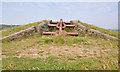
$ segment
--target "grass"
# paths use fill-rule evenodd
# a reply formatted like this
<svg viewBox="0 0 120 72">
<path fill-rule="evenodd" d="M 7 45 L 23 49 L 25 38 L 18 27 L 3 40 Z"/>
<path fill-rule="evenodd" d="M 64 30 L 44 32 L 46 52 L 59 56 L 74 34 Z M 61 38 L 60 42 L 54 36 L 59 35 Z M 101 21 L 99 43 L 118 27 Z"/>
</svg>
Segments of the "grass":
<svg viewBox="0 0 120 72">
<path fill-rule="evenodd" d="M 28 37 L 24 37 L 21 39 L 13 41 L 6 40 L 2 40 L 2 52 L 3 58 L 2 60 L 3 70 L 117 70 L 118 68 L 118 49 L 117 44 L 118 46 L 118 40 L 108 40 L 95 37 L 84 36 L 78 35 L 80 36 L 65 36 L 63 33 L 60 37 L 58 36 L 50 35 L 48 36 L 36 34 L 37 35 L 35 35 Z M 3 37 L 4 36 L 8 35 L 17 31 L 8 30 L 3 32 L 8 32 L 8 34 L 3 33 Z M 24 28 L 17 27 L 16 30 L 21 30 L 26 28 L 28 27 L 23 26 Z M 69 29 L 66 29 L 67 32 L 73 32 Z M 30 55 L 34 55 L 34 53 L 36 57 L 35 57 Z M 56 41 L 53 43 L 54 39 Z M 35 23 L 36 25 L 39 23 Z M 113 35 L 115 35 L 114 32 Z M 32 25 L 28 26 L 29 27 Z M 56 30 L 55 28 L 54 31 Z"/>
<path fill-rule="evenodd" d="M 96 26 L 85 23 L 84 23 L 80 21 L 78 21 L 78 22 L 87 27 L 90 28 L 97 30 L 103 33 L 108 34 L 115 37 L 118 37 L 118 32 L 113 30 L 101 28 Z"/>
<path fill-rule="evenodd" d="M 44 19 L 43 21 L 32 23 L 24 25 L 23 25 L 16 27 L 9 28 L 2 30 L 2 37 L 7 36 L 14 33 L 28 28 L 34 25 L 35 26 L 41 23 L 42 22 L 46 21 Z"/>
<path fill-rule="evenodd" d="M 28 54 L 32 54 L 34 52 L 30 51 L 29 50 Z"/>
<path fill-rule="evenodd" d="M 45 54 L 47 55 L 51 54 L 49 53 L 49 52 Z"/>
<path fill-rule="evenodd" d="M 38 53 L 43 53 L 45 51 L 41 51 Z"/>
<path fill-rule="evenodd" d="M 44 39 L 45 41 L 45 43 L 50 43 L 54 40 L 52 39 Z"/>
<path fill-rule="evenodd" d="M 3 70 L 46 70 L 44 69 L 51 70 L 80 70 L 78 69 L 83 70 L 85 70 L 87 68 L 89 70 L 103 70 L 105 68 L 107 70 L 111 69 L 110 70 L 116 69 L 115 68 L 115 64 L 117 63 L 111 63 L 115 61 L 110 62 L 112 61 L 106 62 L 104 60 L 102 64 L 101 62 L 100 64 L 99 59 L 93 58 L 86 59 L 82 60 L 84 59 L 79 59 L 79 61 L 75 62 L 64 61 L 60 61 L 58 60 L 59 58 L 53 56 L 49 56 L 49 57 L 45 59 L 35 58 L 37 59 L 25 58 L 21 57 L 23 58 L 18 58 L 16 57 L 3 59 Z M 70 61 L 74 61 L 77 59 L 71 58 L 69 58 Z M 111 64 L 110 66 L 106 66 L 109 64 Z"/>
<path fill-rule="evenodd" d="M 65 49 L 65 51 L 68 51 L 68 49 Z"/>
<path fill-rule="evenodd" d="M 62 54 L 58 54 L 58 56 L 64 56 Z"/>
<path fill-rule="evenodd" d="M 43 54 L 40 54 L 40 56 L 43 56 Z"/>
<path fill-rule="evenodd" d="M 74 30 L 74 28 L 65 28 L 64 30 L 67 32 L 76 32 L 78 31 Z"/>
<path fill-rule="evenodd" d="M 58 30 L 56 27 L 53 27 L 52 32 L 54 32 Z"/>
<path fill-rule="evenodd" d="M 82 56 L 77 56 L 78 58 L 82 58 Z"/>
<path fill-rule="evenodd" d="M 85 70 L 86 68 L 89 70 L 96 70 L 100 69 L 105 70 L 111 69 L 109 70 L 115 69 L 116 71 L 117 67 L 118 53 L 116 53 L 117 49 L 117 41 L 115 40 L 108 41 L 108 40 L 98 38 L 90 37 L 84 37 L 68 36 L 64 37 L 66 38 L 66 43 L 64 46 L 63 42 L 55 42 L 53 45 L 51 40 L 54 38 L 59 38 L 55 36 L 42 36 L 38 34 L 34 35 L 27 38 L 26 37 L 20 40 L 10 41 L 3 41 L 2 47 L 2 55 L 6 56 L 8 58 L 3 58 L 3 69 L 14 69 L 14 70 L 18 69 L 22 69 L 22 70 L 26 69 L 35 70 L 44 69 L 51 70 L 49 69 L 58 70 L 79 70 Z M 27 56 L 23 56 L 19 58 L 17 56 L 24 53 L 24 52 L 29 54 L 40 53 L 38 54 L 40 57 L 49 56 L 46 58 L 32 58 Z M 104 53 L 107 53 L 105 54 L 100 54 L 100 56 L 97 54 L 99 50 L 105 50 L 107 49 L 111 49 Z M 80 42 L 90 42 L 90 44 L 86 45 L 87 44 L 83 44 Z M 72 43 L 73 44 L 75 44 L 75 47 L 73 48 L 71 48 Z M 102 55 L 102 61 L 100 64 L 99 61 L 101 58 Z M 35 51 L 33 51 L 29 53 L 30 50 L 28 49 L 32 49 Z M 94 54 L 91 54 L 92 49 Z M 83 52 L 83 55 L 80 54 L 80 52 Z M 79 45 L 83 47 L 76 47 L 76 46 L 80 46 Z M 91 57 L 94 55 L 96 57 Z M 89 57 L 86 59 L 84 58 Z M 38 50 L 35 50 L 36 48 Z M 73 50 L 73 54 L 72 51 L 72 49 Z M 58 56 L 56 54 L 57 52 Z M 50 48 L 53 47 L 52 49 Z M 58 47 L 60 48 L 55 48 Z M 57 49 L 56 51 L 54 50 Z M 78 50 L 81 49 L 83 50 Z M 43 51 L 38 51 L 41 50 Z M 47 43 L 46 41 L 47 39 Z M 58 39 L 57 41 L 59 41 Z M 63 45 L 63 49 L 62 47 Z M 67 49 L 66 47 L 67 45 Z M 75 55 L 74 53 L 75 51 Z M 71 54 L 72 53 L 72 56 Z"/>
<path fill-rule="evenodd" d="M 85 53 L 89 51 L 88 50 L 84 50 Z"/>
<path fill-rule="evenodd" d="M 73 58 L 68 58 L 68 60 L 76 60 Z"/>
</svg>

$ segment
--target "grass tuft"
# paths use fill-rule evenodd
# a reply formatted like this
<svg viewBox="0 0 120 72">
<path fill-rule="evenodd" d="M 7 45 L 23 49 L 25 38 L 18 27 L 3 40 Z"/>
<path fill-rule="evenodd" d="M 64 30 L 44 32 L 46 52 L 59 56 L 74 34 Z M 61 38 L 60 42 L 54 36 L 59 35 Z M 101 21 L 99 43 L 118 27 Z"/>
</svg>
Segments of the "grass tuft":
<svg viewBox="0 0 120 72">
<path fill-rule="evenodd" d="M 68 60 L 75 60 L 75 58 L 68 58 Z"/>
<path fill-rule="evenodd" d="M 82 56 L 77 56 L 78 58 L 82 58 Z"/>
</svg>

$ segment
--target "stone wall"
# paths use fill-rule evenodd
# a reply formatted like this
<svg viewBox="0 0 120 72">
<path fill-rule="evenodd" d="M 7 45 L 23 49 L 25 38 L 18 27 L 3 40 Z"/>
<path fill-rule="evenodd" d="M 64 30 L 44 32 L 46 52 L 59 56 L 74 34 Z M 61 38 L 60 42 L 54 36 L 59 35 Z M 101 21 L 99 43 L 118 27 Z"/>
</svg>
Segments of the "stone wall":
<svg viewBox="0 0 120 72">
<path fill-rule="evenodd" d="M 13 34 L 10 35 L 2 38 L 2 39 L 6 39 L 13 40 L 18 39 L 24 36 L 29 36 L 34 34 L 35 32 L 35 26 L 33 26 L 27 29 L 23 30 L 22 30 Z"/>
<path fill-rule="evenodd" d="M 72 22 L 70 23 L 75 25 L 75 29 L 79 30 L 78 31 L 79 36 L 80 34 L 83 35 L 87 35 L 91 36 L 100 37 L 106 39 L 119 39 L 117 38 L 104 33 L 102 33 L 96 30 L 92 29 L 89 28 L 81 24 L 76 21 L 70 21 Z"/>
</svg>

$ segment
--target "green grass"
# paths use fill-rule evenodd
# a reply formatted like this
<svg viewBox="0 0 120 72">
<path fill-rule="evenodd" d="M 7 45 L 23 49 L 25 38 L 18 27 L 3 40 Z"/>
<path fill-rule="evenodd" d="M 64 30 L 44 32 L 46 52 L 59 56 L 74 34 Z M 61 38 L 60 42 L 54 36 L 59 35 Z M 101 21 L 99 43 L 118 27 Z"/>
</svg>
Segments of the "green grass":
<svg viewBox="0 0 120 72">
<path fill-rule="evenodd" d="M 64 56 L 62 54 L 58 54 L 58 56 Z"/>
<path fill-rule="evenodd" d="M 49 53 L 49 52 L 45 54 L 47 55 L 51 54 Z"/>
<path fill-rule="evenodd" d="M 2 60 L 0 60 L 0 71 L 2 71 Z"/>
<path fill-rule="evenodd" d="M 37 35 L 35 35 L 28 37 L 24 37 L 21 39 L 12 41 L 6 40 L 8 39 L 2 40 L 2 55 L 6 57 L 2 59 L 3 70 L 88 70 L 116 70 L 118 69 L 117 64 L 118 66 L 118 52 L 117 54 L 118 49 L 117 44 L 118 46 L 118 40 L 108 40 L 95 37 L 84 36 L 78 35 L 80 36 L 65 36 L 63 33 L 61 37 L 57 36 L 51 35 L 48 36 L 36 34 Z M 33 25 L 35 24 L 31 24 L 27 26 L 25 24 L 22 29 L 22 27 L 17 27 L 13 30 L 14 29 L 8 29 L 8 31 L 4 31 L 3 36 L 5 36 L 20 30 L 24 29 Z M 32 55 L 35 54 L 39 57 L 29 56 Z M 22 54 L 27 54 L 20 57 L 17 57 L 21 55 Z M 66 31 L 70 31 L 73 32 L 71 30 L 67 29 L 66 30 Z M 55 39 L 55 43 L 53 43 L 54 40 L 52 39 Z M 36 25 L 40 23 L 35 23 Z M 102 51 L 101 52 L 101 53 L 98 52 Z M 56 30 L 55 28 L 54 31 Z"/>
<path fill-rule="evenodd" d="M 76 60 L 73 58 L 68 58 L 68 60 Z"/>
<path fill-rule="evenodd" d="M 96 26 L 85 23 L 78 21 L 78 22 L 87 27 L 90 28 L 97 30 L 103 33 L 108 34 L 115 37 L 118 37 L 118 32 L 113 30 L 101 28 Z"/>
<path fill-rule="evenodd" d="M 50 43 L 54 40 L 52 39 L 44 39 L 45 41 L 45 43 Z"/>
<path fill-rule="evenodd" d="M 23 58 L 18 58 L 16 57 L 3 59 L 3 64 L 2 62 L 3 66 L 3 70 L 47 70 L 45 69 L 50 70 L 86 70 L 86 68 L 89 70 L 104 70 L 102 69 L 106 68 L 106 70 L 114 70 L 112 69 L 116 70 L 116 64 L 118 63 L 114 63 L 114 64 L 111 62 L 115 62 L 111 59 L 108 59 L 111 61 L 107 62 L 107 61 L 105 62 L 103 58 L 102 62 L 103 60 L 102 64 L 100 61 L 99 63 L 99 58 L 95 58 L 83 59 L 85 60 L 81 59 L 79 59 L 78 58 L 76 63 L 75 59 L 76 61 L 76 59 L 72 58 L 69 58 L 69 61 L 59 61 L 59 58 L 54 56 L 49 56 L 48 58 L 44 59 L 37 58 L 35 59 L 27 58 L 21 57 Z M 108 66 L 106 65 L 111 64 Z M 74 61 L 75 61 L 75 62 L 71 62 Z"/>
<path fill-rule="evenodd" d="M 33 52 L 32 51 L 28 51 L 28 54 L 32 54 Z"/>
<path fill-rule="evenodd" d="M 77 56 L 78 58 L 82 58 L 82 56 Z"/>
<path fill-rule="evenodd" d="M 63 42 L 57 42 L 53 44 L 51 40 L 54 38 L 58 38 L 58 37 L 50 35 L 49 37 L 44 35 L 42 36 L 38 34 L 37 35 L 31 36 L 27 38 L 26 37 L 20 40 L 10 41 L 3 41 L 2 47 L 2 55 L 4 55 L 8 57 L 9 58 L 3 58 L 3 69 L 7 69 L 9 70 L 14 69 L 14 70 L 18 69 L 22 70 L 26 69 L 33 70 L 43 69 L 52 70 L 86 70 L 84 69 L 93 70 L 100 70 L 98 69 L 105 70 L 103 69 L 108 70 L 117 69 L 117 62 L 118 54 L 116 53 L 117 49 L 117 40 L 114 40 L 108 41 L 104 39 L 92 37 L 86 37 L 88 36 L 83 37 L 75 36 L 66 36 L 66 44 L 64 45 Z M 76 48 L 76 46 L 82 46 L 84 48 L 78 47 L 79 48 L 83 49 L 76 52 L 75 50 L 75 53 L 83 52 L 85 55 L 83 56 L 79 54 L 73 54 L 76 55 L 75 57 L 69 54 L 70 53 L 66 54 L 67 51 L 68 53 L 71 49 L 69 49 L 69 45 L 70 47 L 73 43 L 74 44 L 76 45 L 72 49 Z M 38 54 L 40 57 L 44 57 L 44 55 L 48 55 L 48 57 L 46 58 L 34 58 L 23 56 L 19 58 L 12 56 L 19 56 L 19 55 L 24 52 L 29 54 L 38 53 Z M 52 47 L 57 46 L 55 47 L 64 46 L 67 45 L 68 47 L 67 49 L 65 48 L 57 53 L 58 54 L 58 58 L 55 53 L 53 56 L 54 52 L 50 52 Z M 94 49 L 93 48 L 98 51 L 101 50 L 110 49 L 111 51 L 110 50 L 104 52 L 107 54 L 101 53 L 99 57 L 96 53 L 98 52 L 94 52 L 95 57 L 91 57 L 93 55 L 86 49 L 92 50 L 90 49 Z M 34 49 L 42 50 L 40 51 L 35 51 L 29 52 L 30 47 L 32 49 L 36 48 Z M 84 44 L 84 42 L 88 42 L 91 44 Z M 100 64 L 99 60 L 102 59 L 101 63 Z M 90 57 L 90 58 L 85 59 L 86 57 Z M 83 44 L 81 43 L 82 41 L 83 43 Z M 59 41 L 61 40 L 56 40 Z M 46 41 L 47 39 L 47 43 Z M 54 48 L 53 49 L 54 51 Z"/>
<path fill-rule="evenodd" d="M 43 53 L 45 51 L 41 51 L 38 53 Z"/>
<path fill-rule="evenodd" d="M 65 51 L 68 51 L 68 49 L 65 49 Z"/>
<path fill-rule="evenodd" d="M 52 30 L 52 32 L 56 32 L 58 30 L 55 26 Z"/>
<path fill-rule="evenodd" d="M 41 23 L 42 22 L 46 21 L 44 19 L 43 21 L 32 23 L 24 25 L 18 26 L 19 27 L 14 27 L 3 30 L 2 31 L 2 37 L 7 36 L 14 33 L 28 28 L 32 26 L 35 26 Z"/>
<path fill-rule="evenodd" d="M 43 56 L 43 54 L 40 54 L 40 56 Z"/>
<path fill-rule="evenodd" d="M 65 28 L 64 30 L 67 32 L 76 32 L 78 31 L 74 30 L 74 28 Z"/>
</svg>

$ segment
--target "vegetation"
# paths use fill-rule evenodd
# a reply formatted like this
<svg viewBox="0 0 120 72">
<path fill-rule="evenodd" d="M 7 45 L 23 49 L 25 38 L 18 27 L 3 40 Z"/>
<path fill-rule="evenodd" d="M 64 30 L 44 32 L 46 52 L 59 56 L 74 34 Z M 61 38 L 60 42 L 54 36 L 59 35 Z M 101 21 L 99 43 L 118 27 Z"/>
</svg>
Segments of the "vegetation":
<svg viewBox="0 0 120 72">
<path fill-rule="evenodd" d="M 118 68 L 118 49 L 117 44 L 118 46 L 118 40 L 111 40 L 103 39 L 95 37 L 85 36 L 80 35 L 78 36 L 67 36 L 63 33 L 61 36 L 53 35 L 45 36 L 47 35 L 41 35 L 37 34 L 32 36 L 26 37 L 24 37 L 21 39 L 13 41 L 6 40 L 2 40 L 2 65 L 3 65 L 2 69 L 5 70 L 117 70 Z M 20 26 L 13 29 L 9 29 L 6 31 L 4 31 L 3 36 L 4 36 L 8 35 L 17 31 L 12 31 L 12 30 L 16 30 L 18 31 L 29 27 L 33 25 L 36 25 L 40 23 L 32 23 L 32 24 Z M 66 29 L 67 33 L 68 32 L 74 32 L 72 28 L 72 31 L 70 29 Z M 102 30 L 103 29 L 99 28 L 96 29 Z M 53 29 L 54 31 L 57 29 Z M 113 35 L 115 35 L 114 32 Z"/>
<path fill-rule="evenodd" d="M 10 28 L 20 26 L 18 25 L 0 25 L 0 30 L 7 29 L 5 28 Z"/>
<path fill-rule="evenodd" d="M 46 20 L 43 20 L 43 21 L 32 23 L 24 25 L 18 26 L 19 27 L 14 27 L 3 30 L 2 31 L 2 37 L 7 36 L 14 33 L 19 31 L 22 30 L 26 29 L 34 25 L 35 26 L 39 24 L 44 21 Z"/>
<path fill-rule="evenodd" d="M 118 52 L 117 43 L 119 43 L 115 40 L 107 40 L 93 37 L 89 37 L 85 36 L 86 37 L 76 36 L 65 36 L 66 42 L 66 44 L 63 43 L 65 42 L 60 40 L 58 36 L 51 36 L 53 35 L 47 36 L 42 36 L 38 34 L 36 34 L 36 35 L 28 37 L 24 37 L 23 39 L 19 40 L 12 41 L 8 42 L 7 41 L 3 41 L 2 47 L 3 62 L 2 60 L 3 68 L 3 69 L 12 70 L 10 69 L 16 70 L 20 69 L 25 70 L 45 70 L 43 69 L 52 70 L 75 70 L 117 70 L 118 68 Z M 53 38 L 55 38 L 55 43 L 53 43 Z"/>
<path fill-rule="evenodd" d="M 100 31 L 100 32 L 108 34 L 112 36 L 118 37 L 118 32 L 113 30 L 107 29 L 96 27 L 96 26 L 85 23 L 84 23 L 80 21 L 77 21 L 80 23 L 89 28 L 90 28 Z"/>
</svg>

